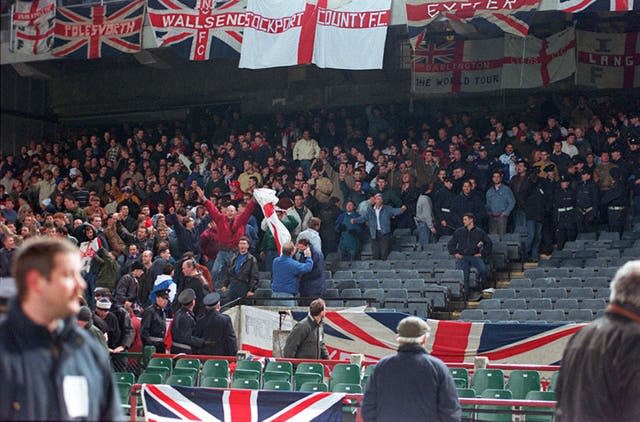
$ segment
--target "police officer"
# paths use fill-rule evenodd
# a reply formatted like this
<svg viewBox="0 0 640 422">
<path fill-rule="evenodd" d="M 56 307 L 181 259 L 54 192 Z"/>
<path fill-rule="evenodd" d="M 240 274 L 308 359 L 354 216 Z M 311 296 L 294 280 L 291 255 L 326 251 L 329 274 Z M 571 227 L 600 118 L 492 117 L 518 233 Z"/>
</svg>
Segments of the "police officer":
<svg viewBox="0 0 640 422">
<path fill-rule="evenodd" d="M 235 356 L 237 353 L 237 344 L 236 335 L 229 316 L 220 313 L 220 294 L 213 292 L 204 297 L 205 312 L 204 316 L 197 321 L 194 332 L 194 336 L 204 339 L 204 343 L 198 351 L 199 354 L 222 356 Z"/>
<path fill-rule="evenodd" d="M 593 182 L 591 170 L 583 170 L 580 174 L 580 180 L 576 186 L 576 220 L 578 233 L 587 233 L 595 231 L 595 222 L 597 215 L 599 200 L 599 191 L 597 185 Z"/>
<path fill-rule="evenodd" d="M 612 181 L 610 189 L 604 192 L 601 201 L 602 206 L 607 208 L 608 230 L 612 232 L 617 232 L 621 234 L 624 230 L 626 222 L 627 209 L 629 198 L 624 182 L 620 180 L 621 172 L 616 166 L 610 170 Z"/>
<path fill-rule="evenodd" d="M 554 218 L 556 229 L 556 234 L 557 250 L 562 250 L 567 240 L 572 241 L 576 239 L 577 233 L 576 229 L 575 206 L 575 192 L 570 186 L 570 178 L 565 174 L 560 176 L 559 188 L 555 190 L 553 200 Z"/>
<path fill-rule="evenodd" d="M 178 297 L 178 301 L 182 306 L 176 313 L 171 326 L 172 341 L 171 352 L 173 354 L 184 353 L 189 354 L 193 352 L 193 349 L 201 347 L 205 343 L 202 338 L 193 336 L 193 332 L 196 322 L 193 312 L 195 305 L 195 300 L 196 296 L 193 289 L 187 288 L 181 292 Z"/>
<path fill-rule="evenodd" d="M 155 303 L 146 308 L 142 318 L 141 327 L 141 337 L 142 341 L 145 346 L 151 345 L 155 347 L 157 353 L 164 353 L 165 349 L 166 319 L 165 309 L 169 302 L 170 289 L 164 289 L 157 292 Z"/>
<path fill-rule="evenodd" d="M 443 184 L 434 194 L 434 212 L 436 221 L 435 225 L 439 236 L 452 235 L 457 226 L 454 219 L 452 211 L 453 202 L 456 196 L 453 191 L 453 181 L 448 177 L 443 178 Z"/>
</svg>

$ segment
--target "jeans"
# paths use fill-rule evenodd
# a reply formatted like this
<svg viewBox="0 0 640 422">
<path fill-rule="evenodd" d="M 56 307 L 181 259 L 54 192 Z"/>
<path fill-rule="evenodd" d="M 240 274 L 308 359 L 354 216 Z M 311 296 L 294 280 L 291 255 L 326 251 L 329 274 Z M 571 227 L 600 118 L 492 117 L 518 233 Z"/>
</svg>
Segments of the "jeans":
<svg viewBox="0 0 640 422">
<path fill-rule="evenodd" d="M 302 159 L 298 161 L 300 167 L 303 169 L 305 177 L 308 179 L 310 177 L 311 161 L 312 160 L 302 160 Z"/>
<path fill-rule="evenodd" d="M 391 250 L 391 233 L 385 235 L 378 231 L 376 235 L 376 238 L 371 240 L 372 244 L 372 259 L 377 260 L 386 260 Z"/>
<path fill-rule="evenodd" d="M 419 244 L 422 251 L 426 250 L 427 244 L 434 242 L 433 241 L 433 235 L 430 229 L 425 222 L 416 220 L 417 235 Z"/>
<path fill-rule="evenodd" d="M 211 271 L 215 289 L 218 290 L 223 286 L 224 275 L 228 265 L 235 254 L 234 251 L 228 250 L 220 250 L 217 255 Z"/>
<path fill-rule="evenodd" d="M 526 223 L 527 234 L 527 238 L 525 244 L 525 251 L 533 260 L 538 260 L 542 234 L 542 223 L 532 220 L 527 220 Z"/>
<path fill-rule="evenodd" d="M 271 302 L 271 306 L 276 306 L 287 307 L 292 308 L 296 306 L 296 301 L 294 300 L 272 300 Z M 295 296 L 294 295 L 290 293 L 280 292 L 272 292 L 272 298 L 294 298 Z"/>
<path fill-rule="evenodd" d="M 508 217 L 506 216 L 489 216 L 489 234 L 497 234 L 502 236 L 506 233 L 507 229 L 507 225 Z"/>
<path fill-rule="evenodd" d="M 464 276 L 465 293 L 467 296 L 471 288 L 469 277 L 471 267 L 478 269 L 478 275 L 480 283 L 486 282 L 488 273 L 487 267 L 481 257 L 473 256 L 463 256 L 463 259 L 456 259 L 456 269 L 463 270 Z"/>
<path fill-rule="evenodd" d="M 515 210 L 513 216 L 514 214 L 514 232 L 519 233 L 525 233 L 527 232 L 526 223 L 526 216 L 524 210 Z"/>
</svg>

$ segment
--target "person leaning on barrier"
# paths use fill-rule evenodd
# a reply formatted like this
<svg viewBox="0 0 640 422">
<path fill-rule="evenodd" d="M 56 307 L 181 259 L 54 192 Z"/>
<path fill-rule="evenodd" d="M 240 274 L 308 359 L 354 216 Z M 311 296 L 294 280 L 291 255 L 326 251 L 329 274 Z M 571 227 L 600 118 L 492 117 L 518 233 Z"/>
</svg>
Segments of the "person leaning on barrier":
<svg viewBox="0 0 640 422">
<path fill-rule="evenodd" d="M 193 333 L 196 323 L 195 317 L 193 311 L 195 304 L 195 292 L 189 288 L 182 291 L 178 297 L 178 301 L 182 307 L 177 311 L 172 323 L 171 329 L 172 339 L 171 354 L 186 353 L 192 353 L 193 349 L 201 347 L 204 343 L 203 339 L 199 337 L 195 337 Z"/>
<path fill-rule="evenodd" d="M 193 335 L 204 340 L 202 347 L 198 351 L 199 354 L 222 356 L 235 356 L 237 353 L 237 341 L 231 318 L 227 315 L 220 313 L 220 294 L 213 292 L 204 297 L 205 313 L 197 322 Z"/>
<path fill-rule="evenodd" d="M 426 322 L 418 317 L 413 316 L 402 319 L 399 324 L 397 340 L 399 345 L 397 354 L 385 357 L 378 362 L 369 378 L 364 393 L 362 404 L 362 417 L 365 422 L 384 421 L 425 421 L 429 420 L 446 421 L 461 421 L 461 409 L 453 379 L 446 365 L 440 360 L 430 355 L 425 348 L 429 333 L 429 328 Z"/>
<path fill-rule="evenodd" d="M 604 316 L 578 331 L 570 340 L 564 352 L 556 388 L 557 404 L 555 421 L 640 421 L 640 346 L 640 260 L 628 262 L 618 270 L 611 284 L 610 302 Z"/>
<path fill-rule="evenodd" d="M 324 337 L 322 324 L 326 313 L 324 300 L 320 299 L 316 299 L 310 304 L 308 316 L 294 326 L 286 341 L 284 351 L 284 357 L 288 358 L 311 359 L 329 359 L 328 352 L 324 343 Z"/>
<path fill-rule="evenodd" d="M 18 291 L 17 300 L 11 303 L 8 316 L 0 325 L 0 379 L 5 380 L 0 392 L 0 420 L 121 420 L 123 416 L 107 353 L 100 344 L 76 324 L 74 317 L 80 310 L 79 298 L 87 287 L 81 276 L 81 261 L 79 249 L 67 240 L 45 237 L 26 241 L 17 252 L 13 266 L 13 273 Z"/>
</svg>

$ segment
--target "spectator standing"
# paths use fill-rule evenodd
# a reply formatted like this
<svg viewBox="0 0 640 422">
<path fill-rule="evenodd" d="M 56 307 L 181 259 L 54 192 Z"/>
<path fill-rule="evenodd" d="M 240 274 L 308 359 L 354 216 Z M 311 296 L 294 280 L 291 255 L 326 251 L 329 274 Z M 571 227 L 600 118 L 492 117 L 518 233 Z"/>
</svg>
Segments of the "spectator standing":
<svg viewBox="0 0 640 422">
<path fill-rule="evenodd" d="M 203 317 L 197 320 L 193 335 L 204 340 L 202 347 L 196 352 L 200 354 L 219 356 L 235 356 L 237 353 L 237 341 L 231 318 L 227 315 L 220 313 L 220 295 L 214 292 L 209 294 L 204 298 L 203 302 L 205 306 L 205 313 Z"/>
<path fill-rule="evenodd" d="M 578 331 L 570 340 L 563 354 L 561 367 L 556 387 L 557 404 L 555 420 L 562 421 L 640 421 L 640 378 L 638 366 L 640 359 L 640 261 L 636 260 L 628 262 L 618 270 L 611 284 L 610 302 L 604 316 Z"/>
<path fill-rule="evenodd" d="M 127 304 L 131 306 L 136 310 L 136 306 L 140 311 L 139 295 L 140 285 L 138 279 L 144 274 L 145 270 L 144 266 L 140 261 L 136 261 L 132 264 L 130 272 L 122 277 L 117 284 L 115 299 L 118 304 L 123 305 Z"/>
<path fill-rule="evenodd" d="M 557 249 L 562 250 L 566 241 L 575 241 L 577 234 L 576 225 L 575 190 L 570 185 L 570 181 L 567 175 L 560 176 L 559 188 L 555 190 L 553 199 L 554 219 L 556 230 Z"/>
<path fill-rule="evenodd" d="M 181 268 L 183 276 L 181 283 L 178 286 L 177 292 L 178 296 L 183 290 L 190 288 L 195 291 L 196 303 L 193 311 L 197 318 L 202 315 L 203 309 L 203 299 L 210 291 L 208 283 L 197 263 L 193 258 L 185 259 L 181 264 Z M 177 303 L 174 300 L 174 305 Z"/>
<path fill-rule="evenodd" d="M 309 130 L 304 130 L 302 134 L 302 138 L 297 141 L 293 149 L 293 159 L 297 161 L 304 171 L 304 175 L 307 179 L 310 177 L 311 163 L 313 160 L 318 158 L 320 154 L 320 148 L 316 140 L 311 138 Z"/>
<path fill-rule="evenodd" d="M 423 188 L 423 193 L 419 196 L 417 200 L 415 220 L 417 230 L 418 242 L 422 251 L 426 250 L 428 244 L 433 242 L 433 236 L 437 233 L 434 220 L 433 206 L 430 196 L 429 198 L 430 189 L 428 185 Z"/>
<path fill-rule="evenodd" d="M 301 239 L 307 239 L 313 247 L 316 252 L 324 256 L 322 249 L 322 240 L 320 237 L 319 231 L 321 226 L 321 222 L 320 218 L 316 217 L 312 217 L 309 222 L 309 225 L 307 229 L 302 231 L 297 237 L 296 241 L 299 241 Z"/>
<path fill-rule="evenodd" d="M 324 295 L 326 291 L 326 284 L 324 272 L 325 268 L 324 258 L 321 252 L 317 251 L 307 238 L 302 238 L 297 240 L 296 247 L 298 250 L 297 254 L 299 262 L 305 262 L 306 258 L 304 255 L 304 251 L 308 248 L 310 248 L 313 261 L 313 266 L 311 271 L 305 274 L 303 274 L 300 280 L 299 291 L 301 297 L 320 297 Z M 305 305 L 311 302 L 307 300 Z"/>
<path fill-rule="evenodd" d="M 577 229 L 578 233 L 586 233 L 595 231 L 596 227 L 595 222 L 597 217 L 597 213 L 599 209 L 599 192 L 597 186 L 592 180 L 592 171 L 584 169 L 579 173 L 580 179 L 576 188 L 576 211 Z"/>
<path fill-rule="evenodd" d="M 311 271 L 313 267 L 313 263 L 312 254 L 310 248 L 306 248 L 304 251 L 305 262 L 299 262 L 294 259 L 294 255 L 297 250 L 292 242 L 287 242 L 282 245 L 282 254 L 273 260 L 272 279 L 272 297 L 277 298 L 285 298 L 290 300 L 283 300 L 277 301 L 280 306 L 292 307 L 296 306 L 296 301 L 292 299 L 299 293 L 300 276 Z"/>
<path fill-rule="evenodd" d="M 309 313 L 306 318 L 296 323 L 286 340 L 283 354 L 285 358 L 306 359 L 328 359 L 329 355 L 323 340 L 323 319 L 326 313 L 324 300 L 320 299 L 316 299 L 309 305 Z"/>
<path fill-rule="evenodd" d="M 476 268 L 481 285 L 487 281 L 488 271 L 483 259 L 483 255 L 491 254 L 492 242 L 488 235 L 481 229 L 475 226 L 475 215 L 468 213 L 462 217 L 463 226 L 455 231 L 452 237 L 448 243 L 448 252 L 456 258 L 456 269 L 462 269 L 464 274 L 465 297 L 468 298 L 471 289 L 469 277 L 470 268 Z"/>
<path fill-rule="evenodd" d="M 399 208 L 393 208 L 383 204 L 383 194 L 377 193 L 369 199 L 372 204 L 368 209 L 366 214 L 356 218 L 351 219 L 352 224 L 362 223 L 366 222 L 368 224 L 370 236 L 372 241 L 372 259 L 379 259 L 386 260 L 391 250 L 392 233 L 391 226 L 391 218 L 404 212 L 407 208 L 404 204 Z"/>
<path fill-rule="evenodd" d="M 338 217 L 335 223 L 335 230 L 340 236 L 338 246 L 338 251 L 341 257 L 350 261 L 352 261 L 360 255 L 361 243 L 360 237 L 362 232 L 362 223 L 353 223 L 351 222 L 361 216 L 355 211 L 357 205 L 351 200 L 346 201 L 346 211 L 339 216 Z"/>
<path fill-rule="evenodd" d="M 165 290 L 156 292 L 156 298 L 155 303 L 146 308 L 142 318 L 141 327 L 141 338 L 144 346 L 154 346 L 156 353 L 165 353 L 166 318 L 165 309 L 169 303 L 169 290 Z"/>
<path fill-rule="evenodd" d="M 460 421 L 461 409 L 453 379 L 446 365 L 440 360 L 428 354 L 425 349 L 429 333 L 429 327 L 425 321 L 413 316 L 401 320 L 398 326 L 398 354 L 385 357 L 377 363 L 367 382 L 362 403 L 362 417 L 365 422 L 380 421 L 424 421 L 428 420 L 449 421 Z"/>
<path fill-rule="evenodd" d="M 172 345 L 171 350 L 172 354 L 184 353 L 189 354 L 204 344 L 204 340 L 193 335 L 196 323 L 195 317 L 193 311 L 195 304 L 195 291 L 189 288 L 182 291 L 178 297 L 178 301 L 181 307 L 176 314 L 171 324 Z"/>
<path fill-rule="evenodd" d="M 498 234 L 502 237 L 507 231 L 507 225 L 508 219 L 515 206 L 515 199 L 513 193 L 510 188 L 503 183 L 503 173 L 500 171 L 494 171 L 492 174 L 492 186 L 486 193 L 486 206 L 489 217 L 489 233 L 494 234 Z"/>
<path fill-rule="evenodd" d="M 259 272 L 257 259 L 249 252 L 250 242 L 248 237 L 242 236 L 238 242 L 238 252 L 231 260 L 230 264 L 227 269 L 224 285 L 221 292 L 226 292 L 227 296 L 227 301 L 230 302 L 240 298 L 249 298 L 253 296 L 258 284 L 259 276 Z"/>
<path fill-rule="evenodd" d="M 80 308 L 78 297 L 82 295 L 86 287 L 80 273 L 81 263 L 79 250 L 68 241 L 51 238 L 33 239 L 22 245 L 15 259 L 13 275 L 16 281 L 18 297 L 12 304 L 6 319 L 0 325 L 0 376 L 6 383 L 0 391 L 0 420 L 65 420 L 76 418 L 91 420 L 122 420 L 123 416 L 108 357 L 103 348 L 74 322 L 73 318 Z"/>
<path fill-rule="evenodd" d="M 108 346 L 106 341 L 105 334 L 98 328 L 93 324 L 93 320 L 91 310 L 87 306 L 83 306 L 78 313 L 77 318 L 77 323 L 79 327 L 85 330 L 103 346 L 105 350 L 108 350 Z"/>
<path fill-rule="evenodd" d="M 610 170 L 611 178 L 611 185 L 609 189 L 603 193 L 601 201 L 602 205 L 607 208 L 607 216 L 608 230 L 612 232 L 617 232 L 622 235 L 626 224 L 627 208 L 629 195 L 623 180 L 620 180 L 620 170 L 615 167 Z"/>
</svg>

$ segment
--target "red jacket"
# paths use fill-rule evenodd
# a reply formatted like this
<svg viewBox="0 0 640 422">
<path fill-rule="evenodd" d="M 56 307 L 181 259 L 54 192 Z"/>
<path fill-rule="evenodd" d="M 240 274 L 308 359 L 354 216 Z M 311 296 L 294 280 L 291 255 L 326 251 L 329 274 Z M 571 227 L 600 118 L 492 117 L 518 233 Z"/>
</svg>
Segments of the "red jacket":
<svg viewBox="0 0 640 422">
<path fill-rule="evenodd" d="M 217 209 L 209 199 L 203 204 L 216 224 L 217 238 L 220 249 L 236 250 L 239 238 L 245 235 L 245 229 L 248 221 L 255 207 L 255 201 L 250 201 L 247 205 L 243 213 L 230 220 Z"/>
</svg>

